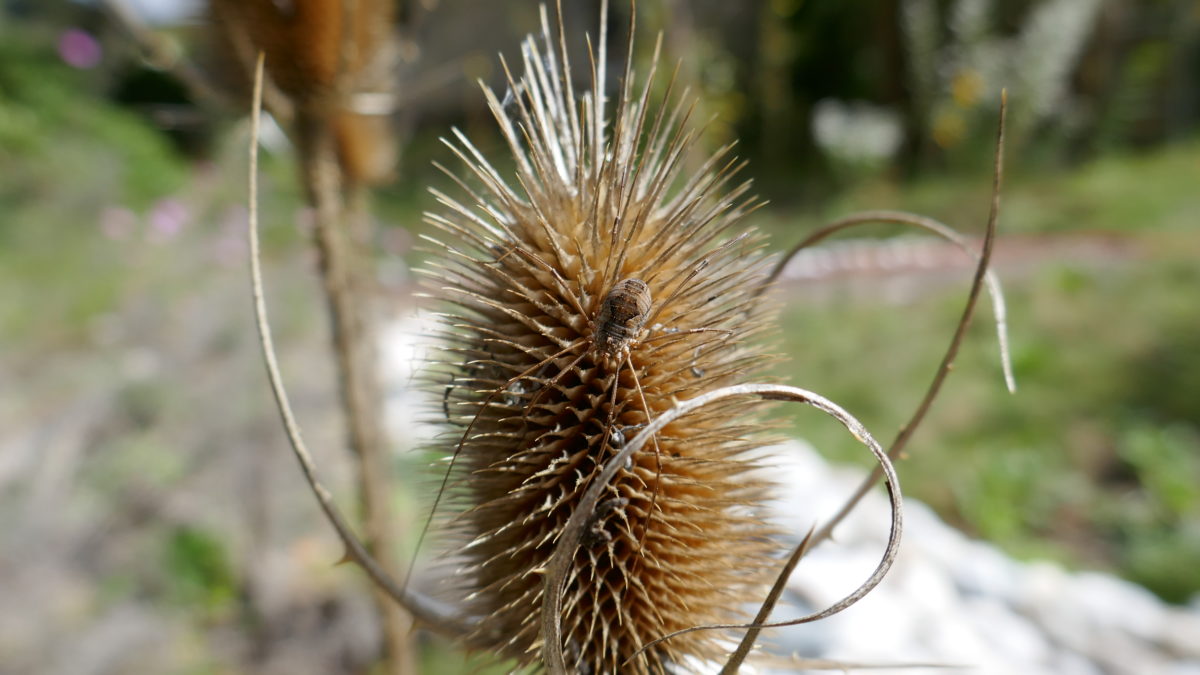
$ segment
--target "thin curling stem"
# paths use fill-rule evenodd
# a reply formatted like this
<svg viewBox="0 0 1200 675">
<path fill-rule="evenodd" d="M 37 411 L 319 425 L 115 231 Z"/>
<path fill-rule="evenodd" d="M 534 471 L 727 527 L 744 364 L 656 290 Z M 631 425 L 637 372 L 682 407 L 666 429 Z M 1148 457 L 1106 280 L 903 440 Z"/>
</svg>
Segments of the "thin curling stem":
<svg viewBox="0 0 1200 675">
<path fill-rule="evenodd" d="M 1002 90 L 993 172 L 993 191 L 983 246 L 967 301 L 957 327 L 941 363 L 922 400 L 907 424 L 901 429 L 888 450 L 889 458 L 894 459 L 900 456 L 932 405 L 952 367 L 974 312 L 986 275 L 993 251 L 1000 206 L 1000 197 L 1003 175 L 1003 152 L 1007 106 L 1007 91 Z M 815 547 L 830 537 L 834 528 L 844 520 L 882 475 L 877 468 L 867 477 L 840 511 L 814 533 L 810 547 Z"/>
<path fill-rule="evenodd" d="M 769 400 L 780 400 L 806 403 L 834 417 L 868 448 L 880 463 L 886 480 L 892 507 L 891 531 L 883 557 L 873 573 L 859 588 L 829 608 L 783 625 L 815 621 L 839 612 L 857 602 L 883 579 L 895 558 L 902 531 L 902 506 L 898 478 L 882 447 L 856 419 L 839 406 L 815 393 L 791 386 L 767 384 L 745 384 L 716 389 L 681 403 L 655 418 L 630 442 L 609 460 L 587 489 L 567 523 L 545 568 L 541 616 L 541 636 L 544 661 L 549 672 L 555 675 L 567 673 L 562 644 L 561 616 L 564 587 L 570 565 L 580 545 L 590 515 L 597 507 L 602 493 L 625 462 L 668 424 L 697 409 L 722 399 L 735 396 L 749 396 Z M 659 642 L 691 631 L 721 628 L 745 628 L 751 626 L 737 625 L 699 626 L 658 638 L 642 646 L 631 659 Z"/>
<path fill-rule="evenodd" d="M 905 225 L 926 230 L 946 239 L 978 263 L 981 256 L 971 249 L 964 237 L 952 228 L 932 218 L 908 212 L 888 210 L 871 210 L 851 214 L 824 225 L 793 247 L 778 261 L 770 274 L 757 289 L 755 297 L 761 294 L 778 280 L 786 266 L 800 251 L 815 245 L 842 230 L 855 226 L 875 223 Z M 1011 362 L 1011 354 L 1008 338 L 1006 305 L 1001 284 L 992 270 L 988 268 L 985 275 L 986 286 L 991 299 L 1003 374 L 1008 392 L 1015 393 L 1016 385 Z"/>
<path fill-rule="evenodd" d="M 659 643 L 681 635 L 702 630 L 748 629 L 755 635 L 763 628 L 791 626 L 818 621 L 845 610 L 863 598 L 883 580 L 896 558 L 903 529 L 903 509 L 899 480 L 891 461 L 880 445 L 859 421 L 838 405 L 815 393 L 787 385 L 751 384 L 733 386 L 713 391 L 690 400 L 665 413 L 660 419 L 670 416 L 669 421 L 716 398 L 739 394 L 756 395 L 763 399 L 805 403 L 837 419 L 860 442 L 867 447 L 878 463 L 878 469 L 885 479 L 891 510 L 889 537 L 883 554 L 873 573 L 857 588 L 839 601 L 820 611 L 795 619 L 776 623 L 722 624 L 695 626 L 659 637 L 641 646 L 631 659 Z M 787 578 L 805 552 L 811 548 L 811 532 L 797 548 L 775 582 L 775 586 L 764 602 L 757 616 L 766 618 L 781 594 Z M 735 672 L 738 664 L 748 653 L 754 637 L 748 637 L 731 659 L 732 669 L 721 672 Z M 635 441 L 652 428 L 651 424 Z"/>
<path fill-rule="evenodd" d="M 720 672 L 721 675 L 727 675 L 736 674 L 741 665 L 749 654 L 762 630 L 762 626 L 766 622 L 781 596 L 792 573 L 802 558 L 808 552 L 813 530 L 810 529 L 800 543 L 796 546 L 778 575 L 754 619 L 753 624 L 746 632 L 736 649 Z"/>
<path fill-rule="evenodd" d="M 260 126 L 264 55 L 259 52 L 255 73 L 249 158 L 249 182 L 248 232 L 251 284 L 256 326 L 270 385 L 291 447 L 307 482 L 323 512 L 338 534 L 346 549 L 345 557 L 363 568 L 374 583 L 418 618 L 436 630 L 450 636 L 462 637 L 474 629 L 473 622 L 455 614 L 449 608 L 421 594 L 401 588 L 367 551 L 365 547 L 353 532 L 334 502 L 331 494 L 318 478 L 315 465 L 304 441 L 290 404 L 279 369 L 264 298 L 258 233 L 257 192 L 258 139 Z"/>
</svg>

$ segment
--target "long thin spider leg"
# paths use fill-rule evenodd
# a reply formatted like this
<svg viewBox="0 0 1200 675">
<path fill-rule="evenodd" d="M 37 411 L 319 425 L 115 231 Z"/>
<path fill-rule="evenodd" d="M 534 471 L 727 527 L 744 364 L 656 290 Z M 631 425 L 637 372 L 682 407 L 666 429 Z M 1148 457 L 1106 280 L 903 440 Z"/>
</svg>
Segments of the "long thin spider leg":
<svg viewBox="0 0 1200 675">
<path fill-rule="evenodd" d="M 643 344 L 659 340 L 693 334 L 710 332 L 719 333 L 727 335 L 731 335 L 735 332 L 727 329 L 709 328 L 697 328 L 673 332 L 665 332 L 661 334 L 649 337 L 641 341 Z"/>
<path fill-rule="evenodd" d="M 524 416 L 527 417 L 534 407 L 548 391 L 549 391 L 588 354 L 590 350 L 585 350 L 569 364 L 557 373 L 537 391 L 524 408 Z M 582 338 L 571 345 L 577 344 L 587 338 Z"/>
<path fill-rule="evenodd" d="M 618 367 L 618 371 L 612 376 L 612 380 L 610 386 L 610 406 L 608 416 L 608 422 L 606 427 L 605 434 L 598 457 L 603 457 L 610 441 L 613 427 L 617 420 L 617 396 L 619 388 L 619 378 L 620 370 Z M 622 445 L 624 441 L 624 436 L 622 431 Z"/>
<path fill-rule="evenodd" d="M 613 376 L 610 388 L 611 393 L 609 402 L 608 419 L 604 426 L 604 435 L 601 441 L 600 448 L 594 457 L 603 458 L 607 450 L 611 444 L 613 429 L 615 425 L 617 400 L 616 402 L 618 388 L 617 383 L 618 374 Z M 624 436 L 622 432 L 622 443 L 614 446 L 619 451 L 621 445 L 624 441 Z"/>
<path fill-rule="evenodd" d="M 642 531 L 638 541 L 639 552 L 644 552 L 644 541 L 656 508 L 662 473 L 661 451 L 658 443 L 656 434 L 650 438 L 654 448 L 656 463 L 656 474 L 650 507 L 642 527 Z M 652 421 L 652 414 L 647 402 L 636 371 L 632 363 L 630 354 L 626 351 L 625 360 L 634 379 L 635 387 L 638 393 L 643 410 L 646 417 L 646 425 Z"/>
<path fill-rule="evenodd" d="M 445 387 L 442 399 L 442 408 L 446 422 L 460 427 L 462 423 L 454 423 L 450 410 L 450 396 L 454 389 L 458 386 L 459 378 L 458 373 L 451 373 L 450 378 Z M 468 370 L 469 366 L 471 362 L 469 356 L 459 367 L 464 371 Z M 489 352 L 489 356 L 492 356 Z"/>
<path fill-rule="evenodd" d="M 699 262 L 675 288 L 673 292 L 662 302 L 658 306 L 647 318 L 646 325 L 653 325 L 655 320 L 668 305 L 681 294 L 688 282 L 692 279 L 711 263 L 706 259 Z"/>
<path fill-rule="evenodd" d="M 690 281 L 711 263 L 712 258 L 716 255 L 746 239 L 748 235 L 742 234 L 722 244 L 714 249 L 691 270 L 686 275 L 678 284 L 670 295 L 655 310 L 646 320 L 646 325 L 653 325 L 654 321 L 664 309 L 682 293 Z M 681 276 L 678 273 L 664 284 L 664 287 L 668 286 Z M 654 279 L 656 275 L 652 274 L 647 281 L 647 284 Z"/>
<path fill-rule="evenodd" d="M 579 346 L 585 339 L 581 338 L 573 342 L 555 354 L 542 360 L 509 380 L 502 386 L 492 391 L 484 400 L 479 410 L 472 419 L 463 433 L 450 459 L 450 463 L 444 474 L 429 514 L 423 525 L 415 547 L 412 560 L 409 565 L 401 588 L 407 588 L 417 556 L 428 532 L 452 473 L 453 467 L 479 417 L 481 412 L 487 409 L 496 398 L 514 384 L 527 377 L 552 360 L 569 352 Z"/>
<path fill-rule="evenodd" d="M 456 385 L 457 377 L 452 374 L 445 388 L 443 396 L 442 405 L 443 412 L 447 423 L 452 423 L 451 414 L 449 408 L 449 397 Z"/>
</svg>

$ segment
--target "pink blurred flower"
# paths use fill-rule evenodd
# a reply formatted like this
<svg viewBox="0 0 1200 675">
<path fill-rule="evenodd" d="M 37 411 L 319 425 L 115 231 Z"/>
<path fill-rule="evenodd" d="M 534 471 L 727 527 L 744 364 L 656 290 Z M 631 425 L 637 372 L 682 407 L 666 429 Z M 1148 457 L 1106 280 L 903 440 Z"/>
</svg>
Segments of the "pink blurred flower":
<svg viewBox="0 0 1200 675">
<path fill-rule="evenodd" d="M 60 36 L 58 42 L 58 52 L 61 59 L 70 66 L 81 69 L 90 69 L 95 67 L 100 63 L 102 56 L 102 49 L 98 41 L 89 33 L 79 28 L 72 28 L 64 31 Z"/>
<path fill-rule="evenodd" d="M 172 239 L 180 232 L 190 219 L 191 214 L 187 208 L 180 200 L 173 198 L 167 198 L 159 201 L 152 207 L 149 217 L 151 237 L 158 241 L 166 241 Z"/>
</svg>

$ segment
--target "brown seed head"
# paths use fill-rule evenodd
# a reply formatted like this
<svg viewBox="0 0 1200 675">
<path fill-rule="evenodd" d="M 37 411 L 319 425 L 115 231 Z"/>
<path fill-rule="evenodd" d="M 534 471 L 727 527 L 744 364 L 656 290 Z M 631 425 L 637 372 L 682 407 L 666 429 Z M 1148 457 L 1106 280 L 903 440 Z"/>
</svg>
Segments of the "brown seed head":
<svg viewBox="0 0 1200 675">
<path fill-rule="evenodd" d="M 270 81 L 288 101 L 296 118 L 294 135 L 308 134 L 307 125 L 328 124 L 336 140 L 337 159 L 348 179 L 373 185 L 388 180 L 398 156 L 388 115 L 382 110 L 365 111 L 355 100 L 364 96 L 377 102 L 389 98 L 395 71 L 394 0 L 293 0 L 210 0 L 210 9 L 221 58 L 238 60 L 248 80 L 257 52 L 263 51 Z M 295 140 L 302 145 L 307 140 L 301 137 Z"/>
<path fill-rule="evenodd" d="M 576 97 L 563 43 L 554 44 L 544 12 L 542 42 L 530 38 L 523 45 L 524 76 L 510 79 L 511 103 L 484 89 L 515 163 L 515 180 L 502 174 L 461 134 L 449 145 L 467 169 L 468 181 L 448 171 L 465 198 L 436 193 L 445 212 L 426 216 L 443 234 L 431 269 L 435 295 L 454 307 L 444 318 L 439 396 L 451 380 L 445 403 L 453 426 L 445 442 L 454 456 L 454 485 L 448 496 L 459 510 L 449 526 L 462 556 L 468 606 L 483 619 L 477 642 L 526 664 L 538 658 L 542 568 L 591 479 L 636 429 L 675 404 L 716 388 L 745 381 L 768 362 L 760 340 L 774 320 L 771 309 L 754 291 L 769 267 L 759 236 L 739 222 L 755 202 L 747 197 L 748 183 L 729 185 L 739 166 L 722 149 L 690 175 L 682 160 L 696 138 L 686 105 L 653 106 L 648 79 L 636 94 L 628 65 L 615 108 L 606 112 L 604 39 L 597 46 L 590 89 Z M 739 607 L 760 597 L 773 531 L 758 517 L 768 487 L 745 455 L 761 445 L 749 400 L 729 399 L 670 423 L 620 471 L 594 513 L 566 583 L 561 623 L 568 665 L 581 673 L 654 673 L 721 656 L 728 648 L 719 633 L 693 632 L 657 646 L 626 664 L 640 645 L 665 633 L 703 623 L 744 619 Z"/>
</svg>

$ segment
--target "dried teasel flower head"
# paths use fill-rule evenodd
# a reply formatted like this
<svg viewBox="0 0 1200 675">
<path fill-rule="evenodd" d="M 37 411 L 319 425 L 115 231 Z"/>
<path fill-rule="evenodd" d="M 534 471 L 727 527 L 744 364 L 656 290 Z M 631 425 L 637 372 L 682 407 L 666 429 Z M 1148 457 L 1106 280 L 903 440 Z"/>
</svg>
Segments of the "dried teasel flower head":
<svg viewBox="0 0 1200 675">
<path fill-rule="evenodd" d="M 398 156 L 389 118 L 397 53 L 393 24 L 396 11 L 394 0 L 210 0 L 211 21 L 220 47 L 239 63 L 248 81 L 257 51 L 263 51 L 270 81 L 286 99 L 289 111 L 271 110 L 278 116 L 282 111 L 295 118 L 297 143 L 306 143 L 307 125 L 328 124 L 335 138 L 338 161 L 347 179 L 372 185 L 389 180 Z"/>
<path fill-rule="evenodd" d="M 761 341 L 774 323 L 772 309 L 756 291 L 769 266 L 760 236 L 741 224 L 755 204 L 747 182 L 733 184 L 739 165 L 723 147 L 691 174 L 683 161 L 697 139 L 687 102 L 660 104 L 651 97 L 655 65 L 639 84 L 627 64 L 613 108 L 606 102 L 604 32 L 591 62 L 591 86 L 577 95 L 560 23 L 555 41 L 544 9 L 541 35 L 522 44 L 523 76 L 509 75 L 507 96 L 483 89 L 515 164 L 515 177 L 506 177 L 460 132 L 449 145 L 466 169 L 465 179 L 447 170 L 466 196 L 457 198 L 434 191 L 444 210 L 426 217 L 441 233 L 429 274 L 434 295 L 453 307 L 443 318 L 439 404 L 453 428 L 445 440 L 453 455 L 448 499 L 458 508 L 449 528 L 457 539 L 469 591 L 467 606 L 483 620 L 474 642 L 525 664 L 537 659 L 543 567 L 583 493 L 605 461 L 648 420 L 701 393 L 746 380 L 770 362 Z M 768 487 L 746 455 L 759 445 L 748 399 L 728 399 L 670 423 L 620 471 L 589 520 L 584 542 L 568 575 L 561 622 L 567 667 L 580 673 L 657 672 L 723 655 L 729 646 L 711 631 L 689 633 L 658 645 L 628 661 L 642 644 L 679 628 L 743 619 L 739 607 L 759 597 L 768 567 L 772 529 L 758 517 Z"/>
</svg>

